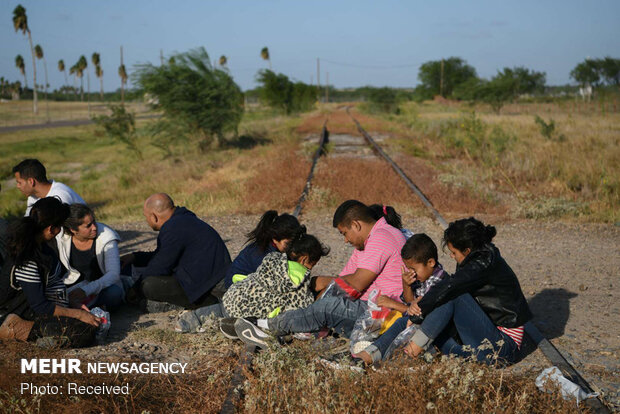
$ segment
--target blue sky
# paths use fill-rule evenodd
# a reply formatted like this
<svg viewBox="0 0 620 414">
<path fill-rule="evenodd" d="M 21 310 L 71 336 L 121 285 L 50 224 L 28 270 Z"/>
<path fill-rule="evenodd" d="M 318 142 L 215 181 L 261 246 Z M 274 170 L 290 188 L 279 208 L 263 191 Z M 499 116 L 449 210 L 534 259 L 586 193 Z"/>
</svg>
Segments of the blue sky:
<svg viewBox="0 0 620 414">
<path fill-rule="evenodd" d="M 27 38 L 12 28 L 12 11 L 18 3 L 26 8 L 34 43 L 43 47 L 47 61 L 50 86 L 55 89 L 64 83 L 64 77 L 57 69 L 57 61 L 63 58 L 68 68 L 83 54 L 89 59 L 94 51 L 101 53 L 105 90 L 111 90 L 120 86 L 117 69 L 120 62 L 119 49 L 123 44 L 126 67 L 145 62 L 159 63 L 160 48 L 165 56 L 203 45 L 214 60 L 226 54 L 232 75 L 243 89 L 254 88 L 256 71 L 267 66 L 259 54 L 262 47 L 269 47 L 274 70 L 307 83 L 316 81 L 316 59 L 321 58 L 321 84 L 329 73 L 329 82 L 337 87 L 378 86 L 410 87 L 417 85 L 417 69 L 422 62 L 458 55 L 475 67 L 481 77 L 489 77 L 505 66 L 522 66 L 546 72 L 548 84 L 568 84 L 570 69 L 587 57 L 620 56 L 620 0 L 579 0 L 463 1 L 333 0 L 329 1 L 187 0 L 171 1 L 149 0 L 102 1 L 84 0 L 25 1 L 2 0 L 0 4 L 0 75 L 13 81 L 22 78 L 13 61 L 18 53 L 26 59 L 27 76 L 31 78 L 32 63 Z M 91 71 L 91 90 L 98 90 L 98 82 Z M 40 62 L 38 69 L 39 83 L 43 83 L 43 68 Z"/>
</svg>

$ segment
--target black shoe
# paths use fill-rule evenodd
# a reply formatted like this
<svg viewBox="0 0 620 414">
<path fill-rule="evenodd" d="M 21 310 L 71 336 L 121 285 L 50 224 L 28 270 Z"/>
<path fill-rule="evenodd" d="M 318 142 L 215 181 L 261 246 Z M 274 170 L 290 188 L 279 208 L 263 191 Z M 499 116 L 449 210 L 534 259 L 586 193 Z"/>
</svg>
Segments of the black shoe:
<svg viewBox="0 0 620 414">
<path fill-rule="evenodd" d="M 273 337 L 267 333 L 250 321 L 256 318 L 245 318 L 247 319 L 240 318 L 234 323 L 235 330 L 239 338 L 240 339 L 247 344 L 256 346 L 262 349 L 267 349 L 268 347 L 267 340 Z"/>
<path fill-rule="evenodd" d="M 232 339 L 239 339 L 235 329 L 235 323 L 237 320 L 237 318 L 221 318 L 219 325 L 221 333 L 227 338 Z"/>
<path fill-rule="evenodd" d="M 424 320 L 424 318 L 420 315 L 410 315 L 409 318 L 410 321 L 414 324 L 421 325 Z"/>
</svg>

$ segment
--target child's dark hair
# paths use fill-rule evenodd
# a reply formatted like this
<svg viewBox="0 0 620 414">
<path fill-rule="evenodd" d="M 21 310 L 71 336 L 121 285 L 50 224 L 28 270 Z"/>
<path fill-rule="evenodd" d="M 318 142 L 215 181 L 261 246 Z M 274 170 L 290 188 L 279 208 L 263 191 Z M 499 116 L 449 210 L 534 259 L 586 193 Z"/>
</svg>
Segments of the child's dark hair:
<svg viewBox="0 0 620 414">
<path fill-rule="evenodd" d="M 333 219 L 333 226 L 335 229 L 339 225 L 346 227 L 350 227 L 352 220 L 358 220 L 367 223 L 371 223 L 377 220 L 373 211 L 369 207 L 357 200 L 347 200 L 340 205 L 335 211 Z"/>
<path fill-rule="evenodd" d="M 455 248 L 462 252 L 468 249 L 473 251 L 478 249 L 491 242 L 493 238 L 497 233 L 495 227 L 489 225 L 485 225 L 473 217 L 465 219 L 461 219 L 450 223 L 448 227 L 444 232 L 443 243 L 444 248 L 449 243 Z"/>
<path fill-rule="evenodd" d="M 286 253 L 289 260 L 296 261 L 300 256 L 307 255 L 310 262 L 314 263 L 318 262 L 320 258 L 328 255 L 330 250 L 329 247 L 324 246 L 316 237 L 305 233 L 305 227 L 301 226 L 304 231 L 297 234 L 287 246 Z"/>
<path fill-rule="evenodd" d="M 247 234 L 248 239 L 246 243 L 256 243 L 259 248 L 264 252 L 267 250 L 273 239 L 280 240 L 291 239 L 300 232 L 301 227 L 299 222 L 296 217 L 286 213 L 279 215 L 277 211 L 273 210 L 265 212 L 254 230 Z"/>
<path fill-rule="evenodd" d="M 426 264 L 428 260 L 433 259 L 437 262 L 438 258 L 437 246 L 430 237 L 423 233 L 415 234 L 408 239 L 401 250 L 401 257 L 405 260 L 412 260 L 416 263 Z"/>
<path fill-rule="evenodd" d="M 83 220 L 87 216 L 91 216 L 95 221 L 95 215 L 92 209 L 86 205 L 77 203 L 69 206 L 70 210 L 70 214 L 69 215 L 63 224 L 65 231 L 69 234 L 71 234 L 71 230 L 73 231 L 77 231 Z"/>
<path fill-rule="evenodd" d="M 52 197 L 46 197 L 39 200 L 32 206 L 29 216 L 21 218 L 13 224 L 9 233 L 8 250 L 11 258 L 16 266 L 22 266 L 28 261 L 36 257 L 40 249 L 41 242 L 40 237 L 44 229 L 51 226 L 60 228 L 69 215 L 69 206 L 61 202 L 58 198 Z"/>
<path fill-rule="evenodd" d="M 379 204 L 374 204 L 368 207 L 373 211 L 376 220 L 378 220 L 383 217 L 384 217 L 387 223 L 392 226 L 398 229 L 402 229 L 402 224 L 401 217 L 395 210 L 392 206 L 383 205 Z"/>
</svg>

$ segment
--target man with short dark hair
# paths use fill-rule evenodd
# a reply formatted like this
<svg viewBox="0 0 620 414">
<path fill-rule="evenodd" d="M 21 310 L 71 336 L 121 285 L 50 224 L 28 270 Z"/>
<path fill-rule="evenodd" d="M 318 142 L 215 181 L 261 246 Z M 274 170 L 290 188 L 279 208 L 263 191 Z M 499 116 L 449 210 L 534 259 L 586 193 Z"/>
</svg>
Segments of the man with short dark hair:
<svg viewBox="0 0 620 414">
<path fill-rule="evenodd" d="M 375 289 L 380 290 L 382 295 L 398 298 L 402 292 L 402 270 L 403 263 L 400 252 L 405 242 L 405 238 L 400 230 L 386 223 L 385 218 L 375 219 L 371 209 L 357 200 L 348 200 L 341 204 L 334 214 L 333 225 L 355 249 L 347 264 L 334 281 L 337 285 L 350 295 L 350 299 L 330 296 L 319 299 L 307 308 L 289 311 L 270 319 L 258 319 L 255 324 L 246 319 L 238 319 L 235 323 L 235 329 L 240 339 L 255 346 L 266 347 L 265 339 L 269 334 L 264 331 L 277 335 L 304 332 L 316 332 L 325 327 L 330 328 L 346 336 L 350 334 L 356 321 L 367 308 L 368 295 Z"/>
<path fill-rule="evenodd" d="M 169 195 L 162 193 L 158 193 L 148 197 L 143 206 L 143 213 L 147 222 L 152 229 L 159 232 L 156 251 L 152 252 L 135 252 L 121 257 L 121 265 L 134 264 L 139 275 L 139 289 L 147 300 L 169 303 L 186 308 L 196 308 L 217 303 L 223 293 L 223 279 L 231 261 L 227 248 L 217 231 L 200 219 L 192 212 L 183 207 L 177 207 Z"/>
<path fill-rule="evenodd" d="M 86 204 L 84 200 L 73 190 L 65 184 L 47 179 L 46 170 L 42 163 L 36 159 L 26 159 L 12 168 L 16 181 L 16 186 L 24 195 L 28 196 L 25 216 L 29 215 L 32 205 L 41 198 L 48 197 L 57 197 L 63 202 L 69 204 L 79 203 Z"/>
</svg>

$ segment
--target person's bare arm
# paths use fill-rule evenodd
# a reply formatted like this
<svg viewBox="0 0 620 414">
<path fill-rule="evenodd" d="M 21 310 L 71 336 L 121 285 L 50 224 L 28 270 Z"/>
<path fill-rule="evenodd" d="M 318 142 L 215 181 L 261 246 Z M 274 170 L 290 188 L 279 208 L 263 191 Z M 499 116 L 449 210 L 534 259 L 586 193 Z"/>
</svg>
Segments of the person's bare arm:
<svg viewBox="0 0 620 414">
<path fill-rule="evenodd" d="M 317 276 L 312 278 L 311 283 L 310 285 L 313 291 L 318 292 L 322 292 L 334 279 L 334 277 L 328 276 Z"/>
<path fill-rule="evenodd" d="M 398 311 L 402 313 L 406 312 L 408 308 L 408 306 L 387 296 L 383 295 L 381 295 L 377 300 L 377 305 Z"/>
<path fill-rule="evenodd" d="M 359 292 L 366 290 L 378 276 L 377 274 L 369 270 L 361 268 L 357 268 L 353 274 L 341 276 L 344 281 Z"/>
</svg>

